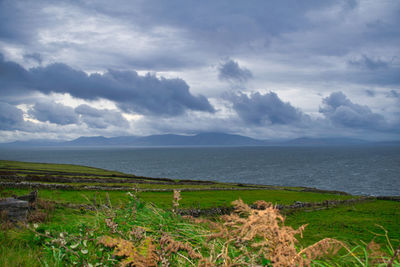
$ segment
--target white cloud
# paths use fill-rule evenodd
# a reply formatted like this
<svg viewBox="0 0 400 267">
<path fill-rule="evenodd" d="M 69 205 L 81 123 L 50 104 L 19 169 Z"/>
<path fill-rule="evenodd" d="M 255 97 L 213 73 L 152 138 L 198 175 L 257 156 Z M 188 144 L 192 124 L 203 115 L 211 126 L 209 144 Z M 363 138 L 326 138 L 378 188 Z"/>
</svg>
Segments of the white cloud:
<svg viewBox="0 0 400 267">
<path fill-rule="evenodd" d="M 288 102 L 314 121 L 308 133 L 319 135 L 331 133 L 338 135 L 346 133 L 339 127 L 333 132 L 323 113 L 318 113 L 321 100 L 336 91 L 341 91 L 350 99 L 367 106 L 372 114 L 379 114 L 390 125 L 394 125 L 399 116 L 398 99 L 390 96 L 389 92 L 398 90 L 400 83 L 400 47 L 400 3 L 393 1 L 292 1 L 286 2 L 257 0 L 253 2 L 211 1 L 168 1 L 155 3 L 150 1 L 57 1 L 39 0 L 30 2 L 0 1 L 0 51 L 8 61 L 19 64 L 29 75 L 31 67 L 38 67 L 37 72 L 48 70 L 51 63 L 62 63 L 79 76 L 57 76 L 42 94 L 20 84 L 10 84 L 10 79 L 22 81 L 24 73 L 18 73 L 18 65 L 8 74 L 0 73 L 0 94 L 4 103 L 21 108 L 23 121 L 31 120 L 31 136 L 39 136 L 32 130 L 55 136 L 61 128 L 69 136 L 92 134 L 116 135 L 120 133 L 136 133 L 191 132 L 218 129 L 222 131 L 261 136 L 299 136 L 307 134 L 299 125 L 276 125 L 272 127 L 243 125 L 233 107 L 223 96 L 226 92 L 239 90 L 246 96 L 258 93 L 265 95 L 270 91 L 276 92 L 283 103 Z M 70 108 L 87 105 L 98 110 L 108 110 L 100 120 L 81 116 L 77 121 L 55 114 L 54 118 L 41 117 L 42 123 L 27 116 L 28 108 L 39 108 L 39 101 L 56 102 Z M 117 74 L 137 73 L 142 81 L 149 71 L 154 79 L 150 80 L 175 87 L 165 94 L 168 86 L 153 88 L 148 83 L 140 94 L 123 98 L 115 86 L 103 87 Z M 234 84 L 219 79 L 220 61 L 229 58 L 238 65 L 224 77 L 239 77 Z M 94 84 L 76 77 L 95 77 L 97 72 L 103 78 L 101 83 Z M 373 128 L 366 128 L 358 133 L 359 137 L 375 135 Z M 116 120 L 123 121 L 127 119 L 134 127 L 121 127 L 111 121 Z M 66 123 L 58 129 L 47 121 Z M 132 87 L 129 82 L 123 83 L 121 79 L 116 82 L 128 88 Z M 260 115 L 266 117 L 280 110 L 276 109 Z M 91 90 L 103 93 L 97 96 L 90 94 Z M 64 85 L 64 90 L 55 90 L 60 84 Z M 354 125 L 361 123 L 356 115 Z M 366 89 L 375 92 L 367 96 Z M 10 73 L 21 75 L 14 79 Z M 23 135 L 15 132 L 16 138 Z M 158 118 L 165 115 L 174 117 Z M 87 125 L 101 127 L 95 129 Z"/>
</svg>

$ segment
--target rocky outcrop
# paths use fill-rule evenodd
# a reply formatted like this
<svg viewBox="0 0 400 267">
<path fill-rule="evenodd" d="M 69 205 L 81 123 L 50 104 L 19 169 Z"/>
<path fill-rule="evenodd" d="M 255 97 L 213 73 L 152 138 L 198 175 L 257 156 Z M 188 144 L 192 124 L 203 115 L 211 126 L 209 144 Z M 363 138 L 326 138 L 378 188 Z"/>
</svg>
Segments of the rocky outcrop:
<svg viewBox="0 0 400 267">
<path fill-rule="evenodd" d="M 26 195 L 18 196 L 14 195 L 13 197 L 4 199 L 0 199 L 0 221 L 10 221 L 14 222 L 21 221 L 25 221 L 27 218 L 28 212 L 34 208 L 34 204 L 37 200 L 37 189 Z"/>
<path fill-rule="evenodd" d="M 2 220 L 15 222 L 20 221 L 26 221 L 28 213 L 29 207 L 30 206 L 28 201 L 12 198 L 5 198 L 7 199 L 0 200 L 0 208 L 1 218 Z"/>
<path fill-rule="evenodd" d="M 33 191 L 27 195 L 18 196 L 14 196 L 14 198 L 21 200 L 28 201 L 29 204 L 31 205 L 37 201 L 37 190 Z"/>
</svg>

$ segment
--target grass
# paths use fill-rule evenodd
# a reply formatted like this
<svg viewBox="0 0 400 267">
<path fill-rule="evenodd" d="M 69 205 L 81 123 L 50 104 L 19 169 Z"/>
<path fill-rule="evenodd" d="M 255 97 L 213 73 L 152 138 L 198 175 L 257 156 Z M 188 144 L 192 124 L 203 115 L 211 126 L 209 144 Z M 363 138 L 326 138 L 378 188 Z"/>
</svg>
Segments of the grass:
<svg viewBox="0 0 400 267">
<path fill-rule="evenodd" d="M 105 218 L 112 218 L 124 235 L 128 236 L 128 231 L 138 226 L 146 228 L 145 235 L 153 240 L 157 249 L 161 248 L 159 244 L 163 233 L 167 233 L 176 241 L 188 242 L 204 256 L 210 257 L 214 252 L 207 247 L 208 240 L 203 236 L 213 231 L 208 225 L 194 224 L 171 213 L 173 192 L 141 192 L 137 194 L 140 200 L 135 213 L 136 219 L 132 220 L 132 198 L 124 191 L 59 190 L 39 189 L 39 199 L 63 203 L 84 204 L 92 204 L 95 197 L 97 204 L 106 202 L 107 192 L 115 209 L 91 211 L 84 209 L 72 209 L 58 204 L 55 209 L 42 208 L 42 212 L 48 212 L 48 219 L 40 223 L 38 234 L 23 227 L 0 231 L 0 266 L 62 266 L 78 262 L 99 262 L 114 265 L 113 259 L 121 260 L 125 257 L 115 257 L 113 247 L 99 246 L 98 241 L 103 234 L 117 238 L 118 234 L 112 232 L 109 225 L 105 224 Z M 285 224 L 296 229 L 302 225 L 308 224 L 298 245 L 305 247 L 325 238 L 334 238 L 344 242 L 357 251 L 359 257 L 366 251 L 366 244 L 373 239 L 384 247 L 388 245 L 381 226 L 387 231 L 393 247 L 400 246 L 400 203 L 392 201 L 370 200 L 370 201 L 337 206 L 321 210 L 300 210 L 287 213 Z M 185 191 L 181 192 L 180 208 L 199 208 L 204 209 L 225 206 L 231 206 L 231 202 L 239 198 L 248 204 L 258 200 L 263 200 L 274 204 L 289 205 L 296 201 L 307 202 L 322 202 L 326 200 L 345 200 L 357 197 L 349 195 L 340 195 L 323 192 L 303 192 L 303 188 L 275 187 L 271 190 L 261 189 L 257 190 Z M 89 174 L 93 178 L 117 175 L 125 174 L 99 169 L 74 165 L 31 163 L 7 161 L 0 161 L 0 171 L 8 170 L 19 171 L 33 171 L 75 173 Z M 178 189 L 182 188 L 207 189 L 214 187 L 240 187 L 235 184 L 218 183 L 210 185 L 199 184 L 189 185 L 177 185 L 138 184 L 138 189 Z M 70 246 L 80 238 L 80 249 L 87 253 L 77 250 L 79 256 L 70 253 L 56 242 L 52 243 L 51 238 L 39 235 L 49 232 L 54 240 L 60 240 L 60 233 L 69 233 L 64 239 Z M 218 253 L 228 253 L 231 260 L 241 256 L 240 252 L 234 246 L 226 248 L 227 240 L 216 239 L 211 242 Z M 328 266 L 353 265 L 365 266 L 359 262 L 360 258 L 348 257 L 344 261 L 343 254 L 338 258 L 334 258 L 331 262 L 322 260 L 318 266 Z M 177 253 L 173 253 L 167 258 L 175 266 L 187 266 L 191 264 L 185 258 L 193 262 L 198 262 L 190 258 L 189 252 L 184 250 Z M 0 188 L 0 197 L 28 194 L 30 189 Z M 144 238 L 136 241 L 135 245 L 142 251 L 152 250 L 149 239 Z M 103 183 L 69 183 L 73 185 L 107 185 Z M 108 183 L 112 185 L 126 185 L 132 188 L 133 184 L 121 183 Z M 89 245 L 83 249 L 82 238 L 86 238 Z M 95 235 L 97 241 L 85 235 L 90 232 Z M 221 259 L 228 256 L 220 256 L 220 260 L 214 259 L 217 264 L 222 264 Z M 241 258 L 246 262 L 251 258 Z"/>
<path fill-rule="evenodd" d="M 339 206 L 334 208 L 323 210 L 307 212 L 299 211 L 287 216 L 286 223 L 294 227 L 297 227 L 304 224 L 308 224 L 306 233 L 304 233 L 303 244 L 310 244 L 322 238 L 329 237 L 335 238 L 353 244 L 364 242 L 368 242 L 374 238 L 376 242 L 383 244 L 386 239 L 382 236 L 377 236 L 375 233 L 383 234 L 382 230 L 379 226 L 383 226 L 388 232 L 395 246 L 400 246 L 400 231 L 399 227 L 400 217 L 400 202 L 374 200 L 363 203 L 358 203 L 353 205 Z"/>
<path fill-rule="evenodd" d="M 133 190 L 134 188 L 143 189 L 156 189 L 154 190 L 163 189 L 171 189 L 169 190 L 178 189 L 222 189 L 227 188 L 225 189 L 230 189 L 234 188 L 243 189 L 243 187 L 232 184 L 227 184 L 219 183 L 206 185 L 198 184 L 166 184 L 144 183 L 101 183 L 97 182 L 91 183 L 85 183 L 78 182 L 74 183 L 60 183 L 63 185 L 68 185 L 73 186 L 78 189 L 87 186 L 111 187 L 118 187 L 127 188 L 124 190 Z M 61 184 L 56 182 L 39 182 L 33 181 L 30 183 L 51 184 Z"/>
<path fill-rule="evenodd" d="M 5 239 L 2 235 L 0 243 L 0 266 L 30 266 L 37 267 L 42 266 L 41 261 L 42 255 L 43 253 L 39 247 L 32 249 L 31 246 L 21 242 L 17 240 L 10 240 L 10 238 Z"/>
<path fill-rule="evenodd" d="M 296 201 L 309 202 L 321 202 L 325 200 L 341 200 L 353 198 L 353 196 L 328 194 L 309 192 L 303 192 L 280 190 L 247 190 L 233 191 L 228 190 L 224 191 L 187 191 L 181 192 L 182 195 L 181 208 L 209 208 L 223 206 L 230 206 L 232 201 L 241 198 L 244 202 L 249 204 L 259 200 L 263 200 L 277 204 L 282 204 L 286 205 L 291 204 Z M 105 203 L 106 199 L 106 192 L 108 192 L 113 205 L 120 205 L 124 203 L 128 200 L 127 191 L 102 191 L 81 190 L 77 191 L 67 190 L 61 190 L 39 189 L 38 197 L 43 199 L 66 203 L 87 204 L 91 204 L 95 194 L 97 202 Z M 171 206 L 172 198 L 171 192 L 139 192 L 140 199 L 154 204 L 161 208 L 168 208 Z M 27 189 L 17 189 L 9 188 L 3 191 L 3 197 L 14 195 L 22 195 L 31 192 Z"/>
<path fill-rule="evenodd" d="M 7 230 L 0 231 L 0 266 L 45 266 L 45 262 L 50 266 L 56 266 L 56 262 L 50 254 L 43 250 L 43 245 L 33 233 L 22 226 L 18 226 Z M 73 209 L 60 207 L 53 210 L 46 210 L 50 219 L 39 224 L 48 231 L 59 232 L 73 232 L 80 225 L 84 224 L 93 225 L 96 219 L 94 212 L 84 210 L 84 211 Z"/>
<path fill-rule="evenodd" d="M 0 169 L 6 169 L 12 171 L 19 171 L 23 170 L 32 171 L 32 170 L 37 171 L 62 172 L 79 173 L 91 174 L 96 175 L 123 175 L 123 173 L 115 171 L 111 171 L 98 168 L 89 167 L 77 165 L 67 164 L 58 164 L 38 163 L 26 162 L 12 161 L 0 160 Z"/>
<path fill-rule="evenodd" d="M 377 224 L 385 227 L 393 239 L 400 240 L 400 235 L 397 224 L 400 220 L 400 203 L 391 201 L 375 201 L 335 207 L 330 209 L 305 212 L 301 210 L 287 215 L 286 224 L 296 227 L 308 223 L 307 231 L 302 242 L 310 244 L 324 237 L 331 237 L 350 242 L 362 240 L 368 243 L 374 236 L 373 232 L 379 231 Z M 239 198 L 249 204 L 257 200 L 262 200 L 278 204 L 291 204 L 295 201 L 310 202 L 318 202 L 335 199 L 347 199 L 352 196 L 278 190 L 254 190 L 249 191 L 207 191 L 181 192 L 182 197 L 180 208 L 209 208 L 221 206 L 230 206 L 232 201 Z M 75 191 L 53 190 L 39 190 L 39 198 L 64 203 L 91 204 L 95 194 L 97 203 L 106 203 L 106 191 Z M 143 200 L 164 209 L 171 209 L 172 197 L 172 192 L 141 192 L 138 196 Z M 108 191 L 113 206 L 123 206 L 129 199 L 126 191 Z M 22 189 L 8 189 L 2 195 L 6 196 L 27 194 L 30 190 Z M 77 219 L 71 217 L 72 222 Z M 376 239 L 381 242 L 382 238 Z"/>
<path fill-rule="evenodd" d="M 256 213 L 248 218 L 235 216 L 230 219 L 219 219 L 214 222 L 204 220 L 194 221 L 183 218 L 167 209 L 160 209 L 147 202 L 128 196 L 127 201 L 117 209 L 100 208 L 95 211 L 78 210 L 67 208 L 50 209 L 50 219 L 36 226 L 32 224 L 27 228 L 22 227 L 0 232 L 0 266 L 54 266 L 100 264 L 111 266 L 117 264 L 137 264 L 147 262 L 146 266 L 155 261 L 166 261 L 172 266 L 189 266 L 207 262 L 213 266 L 220 266 L 230 262 L 245 266 L 245 264 L 265 264 L 269 267 L 273 261 L 290 262 L 300 250 L 326 237 L 336 237 L 355 249 L 350 256 L 339 241 L 334 243 L 327 239 L 318 246 L 310 256 L 311 263 L 320 266 L 370 266 L 367 264 L 363 265 L 363 253 L 367 251 L 366 245 L 359 241 L 369 242 L 375 235 L 371 233 L 363 236 L 352 236 L 361 247 L 342 238 L 351 236 L 350 232 L 333 234 L 344 229 L 337 222 L 369 228 L 372 224 L 364 225 L 380 207 L 387 207 L 381 210 L 382 222 L 387 225 L 393 247 L 397 246 L 396 221 L 399 215 L 397 203 L 377 201 L 356 204 L 350 207 L 339 207 L 307 214 L 296 213 L 287 218 L 286 224 L 296 229 L 305 222 L 310 224 L 303 233 L 304 237 L 296 247 L 295 254 L 284 256 L 281 250 L 274 250 L 279 257 L 270 253 L 267 242 L 259 249 L 250 244 L 257 244 L 271 233 L 278 231 L 279 235 L 290 236 L 289 240 L 281 239 L 274 241 L 284 245 L 284 251 L 292 249 L 288 247 L 294 236 L 289 229 L 278 223 L 272 226 L 262 220 L 268 219 L 272 225 L 279 215 L 276 211 L 271 210 L 265 218 Z M 246 241 L 236 230 L 241 230 L 248 220 L 253 222 L 250 229 L 260 229 L 254 237 Z M 359 211 L 352 215 L 344 216 L 333 221 L 333 227 L 327 227 L 327 216 L 342 214 L 342 209 L 350 209 Z M 224 221 L 236 220 L 234 226 L 227 232 L 220 232 Z M 324 256 L 324 252 L 331 251 L 331 246 L 340 249 L 338 256 Z M 378 236 L 375 240 L 385 246 L 387 241 Z M 313 227 L 325 221 L 321 227 L 326 229 L 322 231 Z M 389 251 L 383 259 L 388 260 L 393 252 Z M 355 220 L 361 213 L 363 218 Z M 246 235 L 251 232 L 244 231 Z"/>
</svg>

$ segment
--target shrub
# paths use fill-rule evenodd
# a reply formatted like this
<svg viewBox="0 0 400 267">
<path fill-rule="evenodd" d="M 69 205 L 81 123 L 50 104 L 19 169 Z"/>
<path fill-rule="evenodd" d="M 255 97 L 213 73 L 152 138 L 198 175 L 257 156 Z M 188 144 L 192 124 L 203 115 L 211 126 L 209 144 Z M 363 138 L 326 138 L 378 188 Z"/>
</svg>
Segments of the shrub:
<svg viewBox="0 0 400 267">
<path fill-rule="evenodd" d="M 233 202 L 234 210 L 231 214 L 222 216 L 215 221 L 203 218 L 196 218 L 188 216 L 182 217 L 176 214 L 180 198 L 179 192 L 174 192 L 174 199 L 172 210 L 162 210 L 149 203 L 145 203 L 132 194 L 129 202 L 123 207 L 116 209 L 105 206 L 96 209 L 97 223 L 92 227 L 82 224 L 68 232 L 55 232 L 40 226 L 31 229 L 47 251 L 51 262 L 59 262 L 65 265 L 92 265 L 151 266 L 254 266 L 332 266 L 353 265 L 357 266 L 386 265 L 399 266 L 399 251 L 390 246 L 386 252 L 373 243 L 368 245 L 349 248 L 343 242 L 330 238 L 326 238 L 306 248 L 299 247 L 298 241 L 307 225 L 294 229 L 284 224 L 285 220 L 277 208 L 270 203 L 259 201 L 251 208 L 240 199 Z"/>
</svg>

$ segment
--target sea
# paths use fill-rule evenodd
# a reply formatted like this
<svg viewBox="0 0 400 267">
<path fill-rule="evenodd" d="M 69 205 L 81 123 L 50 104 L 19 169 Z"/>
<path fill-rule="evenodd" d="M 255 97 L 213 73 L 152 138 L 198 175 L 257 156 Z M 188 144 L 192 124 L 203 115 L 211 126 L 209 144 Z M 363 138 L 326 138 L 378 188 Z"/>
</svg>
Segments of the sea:
<svg viewBox="0 0 400 267">
<path fill-rule="evenodd" d="M 301 186 L 329 190 L 337 190 L 357 195 L 388 196 L 400 196 L 400 147 L 381 146 L 367 146 L 331 147 L 326 147 L 156 147 L 141 148 L 127 147 L 52 147 L 30 148 L 0 148 L 0 159 L 11 160 L 50 163 L 63 163 L 83 165 L 118 171 L 142 176 L 181 179 L 212 180 L 223 182 L 243 183 L 286 186 Z"/>
</svg>

